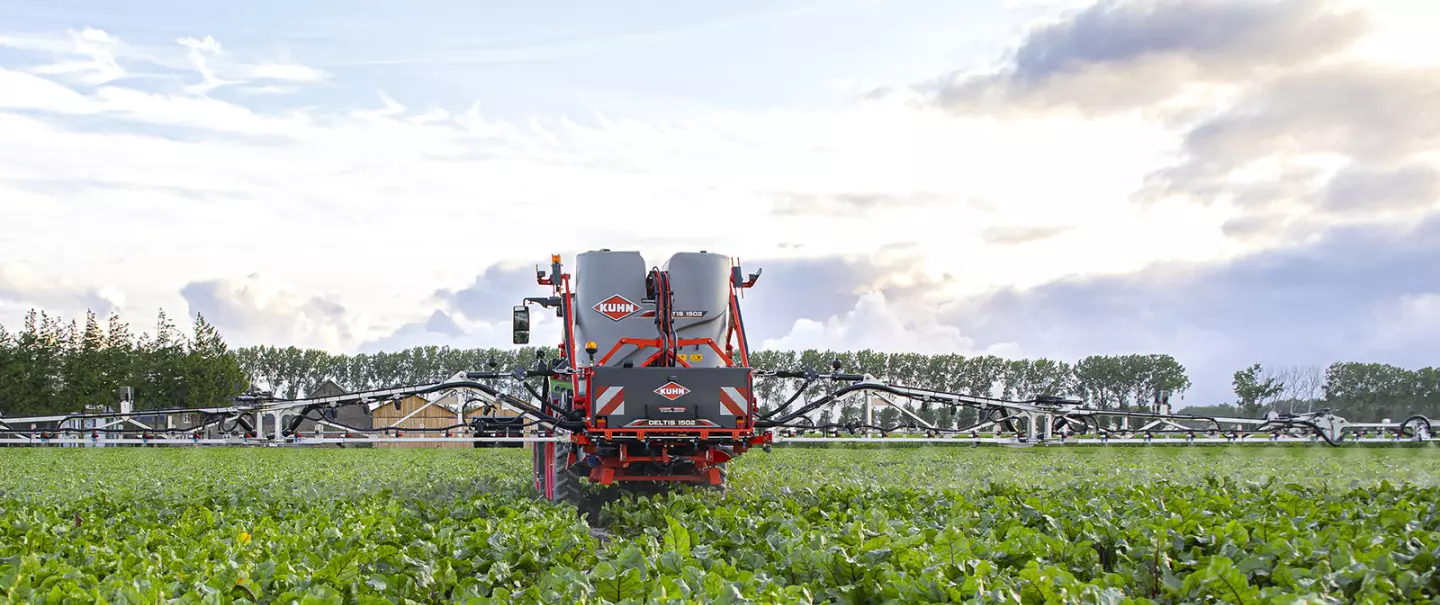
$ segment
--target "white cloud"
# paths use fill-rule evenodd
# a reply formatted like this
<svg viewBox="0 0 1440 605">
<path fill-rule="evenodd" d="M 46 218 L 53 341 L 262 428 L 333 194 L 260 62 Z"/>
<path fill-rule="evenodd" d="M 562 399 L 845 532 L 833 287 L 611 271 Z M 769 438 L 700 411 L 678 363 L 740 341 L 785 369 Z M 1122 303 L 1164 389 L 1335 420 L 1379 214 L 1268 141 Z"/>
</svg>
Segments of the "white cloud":
<svg viewBox="0 0 1440 605">
<path fill-rule="evenodd" d="M 25 50 L 43 51 L 53 56 L 54 62 L 33 69 L 34 73 L 66 76 L 76 83 L 87 85 L 99 85 L 127 76 L 127 71 L 119 65 L 115 53 L 124 51 L 121 42 L 103 30 L 87 27 L 78 32 L 72 30 L 61 36 L 14 36 L 0 35 L 0 47 L 9 47 Z"/>
<path fill-rule="evenodd" d="M 924 272 L 955 272 L 967 287 L 1045 279 L 1068 272 L 1127 268 L 1154 256 L 1212 254 L 1199 230 L 1191 247 L 1154 247 L 1141 256 L 1115 236 L 1122 229 L 1158 233 L 1167 225 L 1205 224 L 1193 214 L 1157 219 L 1128 212 L 1123 193 L 1141 174 L 1159 136 L 1142 124 L 1085 124 L 1061 121 L 1000 125 L 880 105 L 829 113 L 758 115 L 709 113 L 670 125 L 600 117 L 590 124 L 567 119 L 511 123 L 488 118 L 474 107 L 456 115 L 435 107 L 416 112 L 381 93 L 379 108 L 338 113 L 315 110 L 261 113 L 238 103 L 201 95 L 152 92 L 117 84 L 86 92 L 22 72 L 0 70 L 0 79 L 21 84 L 0 95 L 0 106 L 31 110 L 0 117 L 0 200 L 22 216 L 63 221 L 74 241 L 105 241 L 109 253 L 94 263 L 68 262 L 68 246 L 18 233 L 27 249 L 51 256 L 51 267 L 81 277 L 117 274 L 139 304 L 173 304 L 178 289 L 199 276 L 263 274 L 332 294 L 348 308 L 365 309 L 390 330 L 407 323 L 427 292 L 460 285 L 482 267 L 505 260 L 542 261 L 550 252 L 632 246 L 657 255 L 680 249 L 710 249 L 744 257 L 793 255 L 766 242 L 805 241 L 805 255 L 875 252 L 890 242 L 917 241 L 928 262 Z M 981 234 L 987 226 L 1021 224 L 1037 213 L 1078 225 L 1061 245 L 1084 244 L 1058 257 L 1042 251 L 1012 250 L 1004 263 L 974 264 L 962 258 L 987 253 Z M 852 194 L 856 192 L 925 197 L 939 205 L 888 209 L 865 219 L 768 216 L 779 196 Z M 73 130 L 67 115 L 106 116 L 120 129 Z M 708 217 L 698 222 L 680 217 L 682 207 Z M 1073 200 L 1074 191 L 1088 192 L 1083 204 Z M 352 339 L 334 345 L 349 348 L 363 341 Z M 986 207 L 975 199 L 1005 200 Z"/>
<path fill-rule="evenodd" d="M 0 68 L 0 108 L 13 109 L 43 109 L 56 112 L 76 114 L 88 112 L 91 106 L 86 97 L 65 86 L 45 78 L 17 71 L 13 71 Z"/>
<path fill-rule="evenodd" d="M 218 90 L 296 92 L 332 75 L 282 58 L 241 56 L 208 34 L 176 35 L 157 47 L 134 46 L 107 32 L 85 30 L 58 35 L 0 35 L 0 44 L 52 63 L 48 71 L 0 64 L 0 249 L 0 258 L 23 258 L 34 270 L 119 289 L 130 309 L 181 308 L 186 285 L 219 278 L 209 291 L 216 309 L 232 314 L 231 340 L 352 349 L 373 342 L 508 342 L 508 328 L 456 318 L 461 335 L 423 330 L 437 288 L 461 288 L 485 267 L 508 260 L 542 264 L 549 254 L 605 247 L 638 249 L 657 261 L 676 249 L 707 249 L 745 258 L 879 254 L 889 244 L 913 242 L 917 274 L 954 276 L 924 294 L 930 300 L 952 299 L 1003 285 L 1025 287 L 1071 275 L 1128 272 L 1159 260 L 1212 260 L 1250 250 L 1222 233 L 1231 210 L 1183 204 L 1136 205 L 1130 200 L 1145 176 L 1172 159 L 1183 131 L 1136 115 L 1094 119 L 1033 114 L 1008 121 L 919 109 L 900 103 L 876 102 L 823 111 L 730 112 L 717 109 L 690 110 L 667 122 L 598 115 L 503 121 L 475 106 L 444 107 L 419 99 L 410 108 L 378 90 L 368 109 L 345 97 L 333 106 L 282 108 L 280 95 L 210 96 Z M 772 346 L 951 351 L 974 348 L 967 336 L 930 320 L 933 310 L 870 294 L 845 316 L 802 320 Z M 924 204 L 875 206 L 852 215 L 778 216 L 771 212 L 784 197 L 928 200 Z M 1061 226 L 1054 236 L 1016 245 L 987 241 L 987 235 L 1034 225 Z M 146 70 L 158 67 L 190 74 L 171 88 Z"/>
<path fill-rule="evenodd" d="M 187 284 L 180 292 L 187 304 L 187 313 L 191 318 L 198 312 L 225 334 L 235 335 L 230 339 L 238 346 L 281 343 L 335 350 L 345 349 L 352 341 L 355 324 L 365 321 L 364 314 L 351 314 L 341 305 L 325 296 L 300 291 L 293 285 L 281 280 L 264 278 L 255 273 L 242 278 L 209 280 Z"/>
<path fill-rule="evenodd" d="M 38 307 L 81 322 L 87 307 L 102 316 L 124 304 L 124 295 L 111 286 L 89 283 L 66 276 L 45 274 L 25 264 L 0 260 L 0 308 L 8 312 L 7 320 L 21 317 L 28 309 Z M 19 327 L 19 321 L 0 321 L 6 327 Z"/>
<path fill-rule="evenodd" d="M 326 75 L 324 71 L 298 64 L 269 62 L 271 63 L 264 63 L 238 66 L 236 70 L 239 76 L 246 79 L 283 81 L 290 82 L 312 82 L 324 79 Z"/>
<path fill-rule="evenodd" d="M 128 78 L 164 78 L 168 76 L 154 68 L 167 70 L 194 69 L 201 81 L 184 88 L 189 92 L 203 94 L 221 87 L 252 82 L 278 83 L 283 82 L 315 83 L 328 77 L 325 71 L 286 60 L 264 59 L 250 62 L 233 59 L 213 36 L 181 36 L 172 40 L 170 46 L 132 44 L 106 31 L 91 27 L 84 27 L 77 31 L 73 29 L 60 33 L 0 34 L 0 46 L 33 53 L 38 56 L 50 59 L 50 63 L 29 69 L 29 73 L 47 76 L 61 76 L 70 82 L 86 86 L 97 86 Z"/>
<path fill-rule="evenodd" d="M 88 95 L 38 76 L 0 67 L 0 108 L 27 110 L 67 116 L 103 116 L 149 126 L 170 126 L 198 129 L 197 134 L 230 133 L 236 134 L 286 136 L 294 133 L 307 121 L 301 115 L 263 116 L 243 106 L 200 95 L 181 95 L 158 93 L 117 85 L 100 86 Z M 9 119 L 13 127 L 57 131 L 66 130 L 55 121 L 41 120 L 22 121 L 15 116 L 0 116 Z M 94 140 L 115 140 L 113 136 L 95 136 Z"/>
<path fill-rule="evenodd" d="M 476 320 L 468 320 L 462 316 L 432 310 L 428 317 L 419 317 L 382 336 L 366 340 L 356 347 L 359 352 L 368 353 L 383 351 L 394 351 L 419 346 L 451 347 L 460 349 L 479 348 L 509 348 L 515 346 L 512 341 L 512 325 L 508 322 L 491 322 Z M 542 347 L 557 347 L 562 340 L 561 330 L 562 322 L 552 315 L 532 307 L 531 318 L 531 337 L 529 346 Z M 442 325 L 437 325 L 436 314 L 451 323 L 448 330 Z"/>
<path fill-rule="evenodd" d="M 1440 340 L 1440 291 L 1403 296 L 1393 304 L 1377 309 L 1368 341 L 1362 344 L 1376 351 L 1384 351 L 1431 343 Z"/>
<path fill-rule="evenodd" d="M 186 87 L 188 92 L 205 93 L 224 85 L 237 83 L 233 81 L 226 81 L 218 77 L 210 66 L 210 57 L 220 55 L 222 51 L 219 43 L 207 35 L 203 40 L 197 40 L 189 37 L 177 39 L 176 43 L 188 49 L 187 57 L 202 77 L 202 81 L 198 84 Z"/>
<path fill-rule="evenodd" d="M 907 352 L 929 354 L 955 353 L 966 354 L 993 354 L 1007 356 L 1020 356 L 1020 349 L 1011 342 L 977 351 L 973 340 L 966 336 L 956 327 L 937 323 L 932 313 L 909 311 L 892 306 L 881 292 L 871 291 L 862 295 L 854 307 L 842 317 L 833 315 L 822 320 L 803 318 L 796 321 L 788 334 L 778 338 L 764 340 L 756 350 L 871 350 L 890 353 Z"/>
</svg>

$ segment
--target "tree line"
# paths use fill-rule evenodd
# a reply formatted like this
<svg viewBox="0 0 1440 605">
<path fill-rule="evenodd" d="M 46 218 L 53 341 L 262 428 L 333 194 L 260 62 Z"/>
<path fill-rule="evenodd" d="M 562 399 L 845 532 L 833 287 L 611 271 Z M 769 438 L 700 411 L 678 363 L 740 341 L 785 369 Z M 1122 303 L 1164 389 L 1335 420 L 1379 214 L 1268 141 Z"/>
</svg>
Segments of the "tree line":
<svg viewBox="0 0 1440 605">
<path fill-rule="evenodd" d="M 1233 373 L 1232 387 L 1237 399 L 1229 404 L 1189 407 L 1184 411 L 1196 414 L 1257 416 L 1266 412 L 1301 413 L 1328 409 L 1352 422 L 1402 421 L 1413 413 L 1435 420 L 1440 417 L 1440 366 L 1411 370 L 1387 364 L 1362 362 L 1336 362 L 1323 369 L 1319 366 L 1270 367 L 1257 363 Z"/>
<path fill-rule="evenodd" d="M 135 409 L 156 409 L 220 404 L 249 387 L 251 380 L 216 329 L 197 313 L 187 335 L 161 310 L 157 316 L 154 333 L 136 333 L 116 314 L 111 314 L 103 325 L 94 312 L 87 312 L 83 326 L 32 310 L 25 316 L 21 329 L 12 333 L 0 324 L 0 416 L 26 416 L 70 413 L 116 405 L 119 386 L 132 387 Z"/>
<path fill-rule="evenodd" d="M 1006 399 L 1028 399 L 1040 396 L 1079 398 L 1104 409 L 1153 409 L 1158 399 L 1174 401 L 1192 386 L 1184 367 L 1171 356 L 1162 354 L 1105 356 L 1089 356 L 1073 362 L 1048 359 L 1008 359 L 991 355 L 969 357 L 956 354 L 883 353 L 871 350 L 853 351 L 811 351 L 758 351 L 749 356 L 752 367 L 791 371 L 816 370 L 828 373 L 832 360 L 840 361 L 843 372 L 868 374 L 882 381 L 920 388 Z M 906 398 L 891 397 L 893 401 L 932 424 L 943 427 L 965 426 L 976 421 L 976 411 L 944 405 L 914 405 Z M 756 395 L 764 408 L 771 409 L 786 402 L 805 379 L 764 380 L 756 382 Z M 856 422 L 864 419 L 860 402 L 847 402 L 819 411 L 815 420 L 820 424 Z M 881 405 L 872 419 L 876 425 L 888 426 L 900 423 L 903 413 L 889 405 Z M 810 393 L 832 392 L 845 384 L 821 380 L 812 384 Z"/>
<path fill-rule="evenodd" d="M 301 398 L 329 380 L 350 391 L 441 381 L 460 372 L 535 366 L 538 348 L 459 348 L 427 346 L 370 354 L 339 354 L 295 347 L 256 346 L 231 349 L 201 314 L 192 318 L 189 334 L 182 333 L 161 309 L 152 334 L 136 333 L 113 312 L 104 323 L 91 311 L 82 326 L 31 310 L 19 332 L 0 327 L 0 416 L 66 413 L 114 403 L 118 386 L 133 386 L 137 410 L 218 405 L 245 391 L 268 390 L 282 398 Z M 972 355 L 813 350 L 799 351 L 755 351 L 749 356 L 752 368 L 829 372 L 832 360 L 839 360 L 845 373 L 867 373 L 881 380 L 921 388 L 1008 399 L 1024 399 L 1044 395 L 1081 399 L 1094 408 L 1154 411 L 1157 399 L 1168 395 L 1174 405 L 1192 385 L 1185 366 L 1166 354 L 1094 355 L 1073 361 Z M 1183 408 L 1184 413 L 1257 416 L 1269 411 L 1302 412 L 1328 408 L 1352 421 L 1400 420 L 1410 412 L 1440 418 L 1440 368 L 1412 370 L 1379 363 L 1338 362 L 1328 366 L 1277 368 L 1255 364 L 1234 372 L 1232 402 Z M 916 405 L 897 399 L 908 410 L 940 426 L 962 426 L 975 420 L 974 412 L 941 405 Z M 755 392 L 763 409 L 774 409 L 789 398 L 803 379 L 757 379 Z M 864 412 L 851 403 L 820 412 L 819 422 L 858 421 Z M 877 424 L 899 423 L 901 411 L 881 405 Z M 810 388 L 811 396 L 840 388 L 841 384 L 821 379 Z M 524 397 L 523 386 L 501 383 L 510 393 Z M 546 347 L 545 354 L 553 358 L 558 351 Z"/>
</svg>

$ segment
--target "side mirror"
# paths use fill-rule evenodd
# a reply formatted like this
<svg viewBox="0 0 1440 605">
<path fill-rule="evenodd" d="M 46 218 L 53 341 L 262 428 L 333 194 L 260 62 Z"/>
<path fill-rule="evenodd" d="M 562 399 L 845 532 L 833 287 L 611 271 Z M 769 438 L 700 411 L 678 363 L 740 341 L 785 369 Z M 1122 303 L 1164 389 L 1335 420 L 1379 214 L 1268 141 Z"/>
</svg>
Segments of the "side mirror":
<svg viewBox="0 0 1440 605">
<path fill-rule="evenodd" d="M 513 334 L 512 343 L 519 345 L 528 344 L 530 339 L 530 324 L 529 309 L 523 305 L 518 305 L 513 308 L 513 325 L 512 330 Z"/>
</svg>

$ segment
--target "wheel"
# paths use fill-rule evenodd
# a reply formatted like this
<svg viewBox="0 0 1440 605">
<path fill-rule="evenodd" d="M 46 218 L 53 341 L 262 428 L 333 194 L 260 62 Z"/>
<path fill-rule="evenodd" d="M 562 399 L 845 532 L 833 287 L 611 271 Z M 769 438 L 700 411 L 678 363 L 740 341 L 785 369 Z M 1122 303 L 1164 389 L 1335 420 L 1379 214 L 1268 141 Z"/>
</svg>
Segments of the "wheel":
<svg viewBox="0 0 1440 605">
<path fill-rule="evenodd" d="M 576 450 L 574 444 L 564 443 L 543 442 L 537 443 L 534 452 L 535 487 L 540 496 L 553 502 L 573 501 L 579 498 L 581 489 L 580 478 L 572 471 L 576 461 Z"/>
</svg>

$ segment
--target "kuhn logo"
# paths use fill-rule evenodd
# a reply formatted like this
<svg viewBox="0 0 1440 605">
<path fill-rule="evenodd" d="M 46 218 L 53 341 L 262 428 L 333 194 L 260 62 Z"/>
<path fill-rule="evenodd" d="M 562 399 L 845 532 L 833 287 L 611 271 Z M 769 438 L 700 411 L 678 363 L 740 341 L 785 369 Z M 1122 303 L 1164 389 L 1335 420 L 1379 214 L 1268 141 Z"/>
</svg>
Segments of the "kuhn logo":
<svg viewBox="0 0 1440 605">
<path fill-rule="evenodd" d="M 690 392 L 688 388 L 672 381 L 656 389 L 654 392 L 672 401 Z"/>
<path fill-rule="evenodd" d="M 639 311 L 640 307 L 636 304 L 625 298 L 617 294 L 606 299 L 598 303 L 592 308 L 603 315 L 615 321 L 618 321 Z"/>
</svg>

